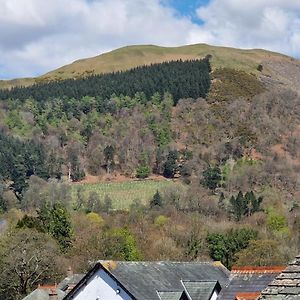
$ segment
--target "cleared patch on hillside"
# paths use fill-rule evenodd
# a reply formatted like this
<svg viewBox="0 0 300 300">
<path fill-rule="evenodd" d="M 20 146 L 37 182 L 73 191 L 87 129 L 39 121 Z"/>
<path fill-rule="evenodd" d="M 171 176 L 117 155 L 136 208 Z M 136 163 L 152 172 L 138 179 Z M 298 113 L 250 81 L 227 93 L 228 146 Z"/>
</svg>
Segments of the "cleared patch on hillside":
<svg viewBox="0 0 300 300">
<path fill-rule="evenodd" d="M 113 209 L 118 209 L 125 210 L 129 208 L 132 203 L 136 200 L 140 201 L 144 204 L 148 204 L 150 200 L 153 196 L 157 190 L 161 192 L 166 188 L 174 186 L 184 186 L 179 181 L 165 180 L 143 180 L 139 181 L 113 182 L 105 182 L 94 184 L 75 184 L 72 186 L 73 190 L 72 193 L 74 199 L 78 189 L 82 189 L 83 193 L 87 198 L 91 191 L 95 191 L 99 196 L 101 201 L 103 201 L 107 195 L 112 201 Z"/>
<path fill-rule="evenodd" d="M 258 80 L 256 76 L 247 73 L 243 71 L 229 68 L 221 68 L 214 71 L 212 75 L 213 79 L 211 89 L 209 95 L 209 100 L 213 101 L 217 100 L 219 101 L 223 101 L 240 98 L 240 97 L 251 98 L 256 95 L 262 93 L 265 89 L 263 84 Z"/>
<path fill-rule="evenodd" d="M 272 86 L 280 84 L 297 92 L 300 92 L 300 66 L 299 61 L 294 59 L 284 60 L 279 59 L 279 57 L 272 57 L 272 58 L 262 62 L 263 70 L 261 76 L 261 80 L 266 83 L 271 85 L 270 89 L 272 89 Z"/>
</svg>

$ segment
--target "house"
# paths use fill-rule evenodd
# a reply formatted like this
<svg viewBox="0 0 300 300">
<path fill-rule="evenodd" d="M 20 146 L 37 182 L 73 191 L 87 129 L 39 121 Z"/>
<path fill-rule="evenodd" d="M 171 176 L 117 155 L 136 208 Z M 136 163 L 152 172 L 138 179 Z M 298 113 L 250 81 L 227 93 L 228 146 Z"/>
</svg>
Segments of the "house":
<svg viewBox="0 0 300 300">
<path fill-rule="evenodd" d="M 69 267 L 67 271 L 67 277 L 63 280 L 57 285 L 41 285 L 24 298 L 22 299 L 25 300 L 61 300 L 65 297 L 67 293 L 69 293 L 84 276 L 84 274 L 73 274 L 73 270 Z"/>
<path fill-rule="evenodd" d="M 66 293 L 58 289 L 56 285 L 52 286 L 44 285 L 46 286 L 40 286 L 31 293 L 24 298 L 22 299 L 25 300 L 62 300 Z"/>
<path fill-rule="evenodd" d="M 69 270 L 68 276 L 57 286 L 46 286 L 40 287 L 23 300 L 69 300 L 73 299 L 78 300 L 151 300 L 275 300 L 300 300 L 300 255 L 286 268 L 281 266 L 261 267 L 234 267 L 230 273 L 220 262 L 124 262 L 104 261 L 98 262 L 85 276 L 74 274 Z"/>
<path fill-rule="evenodd" d="M 67 271 L 67 277 L 62 280 L 57 286 L 58 289 L 62 291 L 66 294 L 72 290 L 76 285 L 85 275 L 86 274 L 74 274 L 72 269 L 70 266 Z"/>
<path fill-rule="evenodd" d="M 263 267 L 254 267 L 251 266 L 247 267 L 233 267 L 230 276 L 229 280 L 229 284 L 222 290 L 217 300 L 255 300 L 259 297 L 262 290 L 266 288 L 271 281 L 283 271 L 285 267 L 281 266 Z"/>
<path fill-rule="evenodd" d="M 300 255 L 295 258 L 295 260 L 290 263 L 286 269 L 285 269 L 263 290 L 259 299 L 262 300 L 299 300 L 300 298 Z"/>
<path fill-rule="evenodd" d="M 230 272 L 221 264 L 217 264 L 212 262 L 104 262 L 95 264 L 95 266 L 74 288 L 70 293 L 62 299 L 67 300 L 74 299 L 79 300 L 94 299 L 102 300 L 106 299 L 115 300 L 156 300 L 216 300 L 222 288 L 228 285 Z"/>
</svg>

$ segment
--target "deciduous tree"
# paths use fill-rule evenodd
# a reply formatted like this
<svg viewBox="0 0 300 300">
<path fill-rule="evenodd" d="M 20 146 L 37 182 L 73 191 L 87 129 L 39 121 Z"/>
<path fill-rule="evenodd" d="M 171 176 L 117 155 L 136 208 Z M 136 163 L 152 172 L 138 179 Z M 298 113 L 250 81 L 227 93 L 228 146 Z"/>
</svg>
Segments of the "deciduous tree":
<svg viewBox="0 0 300 300">
<path fill-rule="evenodd" d="M 0 246 L 0 267 L 1 271 L 0 284 L 0 299 L 13 300 L 23 298 L 27 293 L 36 288 L 39 283 L 46 283 L 49 281 L 53 282 L 56 279 L 60 269 L 57 263 L 57 258 L 59 254 L 59 248 L 55 241 L 48 235 L 35 230 L 25 229 L 19 229 L 2 239 Z"/>
</svg>

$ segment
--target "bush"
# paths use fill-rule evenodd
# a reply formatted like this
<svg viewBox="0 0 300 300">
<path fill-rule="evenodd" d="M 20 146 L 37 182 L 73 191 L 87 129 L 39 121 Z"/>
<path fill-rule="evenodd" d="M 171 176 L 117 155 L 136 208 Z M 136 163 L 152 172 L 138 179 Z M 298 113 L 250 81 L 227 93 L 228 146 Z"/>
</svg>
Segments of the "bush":
<svg viewBox="0 0 300 300">
<path fill-rule="evenodd" d="M 272 212 L 268 214 L 267 224 L 269 229 L 272 231 L 278 232 L 281 231 L 285 231 L 285 230 L 287 227 L 287 221 L 285 217 L 285 216 L 275 213 Z"/>
<path fill-rule="evenodd" d="M 107 257 L 111 259 L 118 260 L 132 261 L 136 261 L 141 259 L 141 254 L 137 246 L 136 240 L 134 236 L 128 229 L 124 228 L 120 228 L 118 229 L 114 229 L 106 233 L 105 238 L 105 250 L 104 257 Z"/>
<path fill-rule="evenodd" d="M 142 179 L 149 177 L 149 176 L 151 172 L 151 171 L 150 167 L 146 165 L 141 165 L 137 168 L 136 173 L 136 177 Z"/>
<path fill-rule="evenodd" d="M 238 260 L 236 264 L 239 265 L 267 266 L 272 265 L 280 265 L 284 263 L 284 258 L 282 254 L 279 250 L 279 242 L 272 240 L 254 240 L 249 242 L 249 246 L 245 249 L 237 253 Z"/>
<path fill-rule="evenodd" d="M 155 218 L 154 223 L 156 227 L 162 227 L 168 222 L 169 218 L 163 215 L 159 215 L 159 216 Z"/>
<path fill-rule="evenodd" d="M 98 214 L 93 212 L 91 212 L 87 214 L 87 217 L 91 223 L 97 224 L 98 225 L 102 225 L 104 222 L 103 218 Z"/>
<path fill-rule="evenodd" d="M 163 203 L 162 202 L 162 198 L 159 192 L 157 191 L 159 190 L 157 190 L 150 202 L 150 208 L 158 207 L 162 207 Z"/>
<path fill-rule="evenodd" d="M 264 71 L 263 70 L 263 66 L 264 65 L 260 64 L 257 66 L 257 70 L 260 72 Z"/>
<path fill-rule="evenodd" d="M 225 234 L 217 233 L 212 233 L 207 235 L 207 241 L 210 252 L 211 257 L 215 260 L 221 261 L 227 268 L 231 268 L 237 259 L 236 254 L 240 251 L 247 248 L 251 240 L 256 239 L 258 233 L 254 229 L 243 228 L 241 229 L 231 230 Z"/>
<path fill-rule="evenodd" d="M 178 151 L 176 150 L 172 151 L 170 151 L 167 157 L 167 159 L 165 163 L 164 164 L 164 169 L 163 173 L 164 177 L 169 178 L 173 178 L 178 169 L 178 166 L 177 161 L 179 157 Z"/>
<path fill-rule="evenodd" d="M 203 179 L 201 182 L 203 185 L 211 190 L 214 190 L 220 185 L 222 177 L 221 175 L 221 171 L 219 167 L 209 167 L 209 168 L 205 170 L 202 174 L 203 175 Z"/>
</svg>

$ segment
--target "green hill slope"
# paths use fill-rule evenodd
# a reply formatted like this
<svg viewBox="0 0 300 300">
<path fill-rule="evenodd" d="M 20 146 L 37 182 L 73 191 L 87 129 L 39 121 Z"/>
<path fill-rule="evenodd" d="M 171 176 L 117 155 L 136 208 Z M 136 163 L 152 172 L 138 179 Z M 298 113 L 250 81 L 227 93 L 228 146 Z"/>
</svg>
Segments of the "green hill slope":
<svg viewBox="0 0 300 300">
<path fill-rule="evenodd" d="M 258 74 L 257 67 L 260 63 L 269 62 L 291 63 L 292 58 L 276 53 L 260 49 L 246 50 L 232 48 L 212 46 L 204 44 L 191 45 L 179 47 L 161 47 L 152 45 L 132 46 L 125 47 L 94 57 L 79 60 L 36 78 L 28 78 L 5 81 L 0 81 L 0 88 L 24 85 L 25 86 L 32 84 L 36 82 L 56 80 L 61 80 L 69 78 L 77 78 L 93 74 L 109 73 L 115 71 L 127 70 L 137 66 L 146 65 L 180 59 L 184 60 L 202 58 L 208 55 L 212 56 L 212 68 L 226 67 L 233 68 L 245 71 L 249 73 L 254 73 Z M 269 66 L 264 69 L 264 74 L 270 76 L 274 74 Z"/>
<path fill-rule="evenodd" d="M 79 60 L 48 73 L 40 78 L 61 78 L 61 79 L 85 75 L 91 73 L 99 74 L 100 73 L 106 73 L 114 71 L 125 70 L 142 65 L 180 59 L 184 60 L 202 58 L 209 54 L 212 55 L 212 63 L 213 67 L 228 67 L 241 69 L 247 71 L 255 71 L 257 65 L 269 56 L 282 56 L 282 55 L 262 50 L 243 50 L 231 48 L 210 46 L 202 43 L 197 45 L 193 45 L 178 47 L 160 47 L 151 45 L 137 46 L 130 46 L 122 48 L 91 58 Z"/>
</svg>

